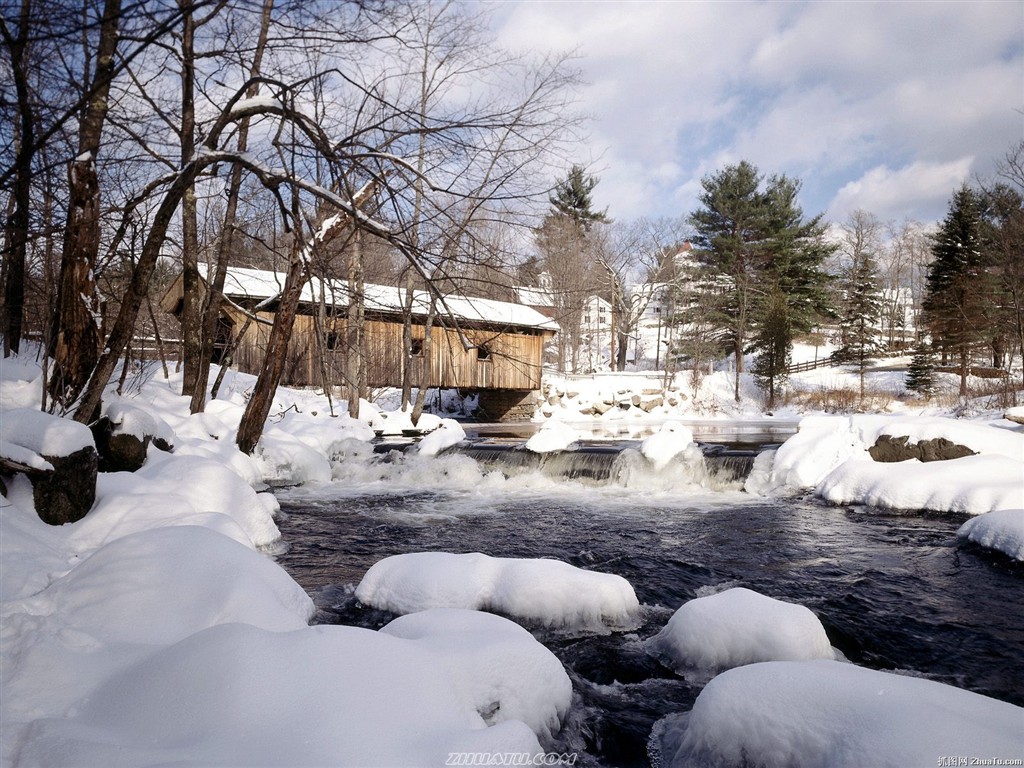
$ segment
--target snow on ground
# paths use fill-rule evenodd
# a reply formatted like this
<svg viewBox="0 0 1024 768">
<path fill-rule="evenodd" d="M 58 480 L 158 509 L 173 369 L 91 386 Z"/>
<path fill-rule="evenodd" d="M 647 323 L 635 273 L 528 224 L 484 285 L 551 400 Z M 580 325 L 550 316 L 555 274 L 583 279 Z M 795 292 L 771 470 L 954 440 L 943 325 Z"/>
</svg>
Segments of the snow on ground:
<svg viewBox="0 0 1024 768">
<path fill-rule="evenodd" d="M 492 611 L 542 626 L 575 630 L 623 629 L 635 626 L 639 615 L 639 604 L 632 586 L 620 576 L 583 570 L 560 561 L 544 559 L 495 558 L 479 553 L 458 554 L 442 552 L 420 552 L 393 556 L 377 562 L 367 571 L 356 590 L 356 598 L 366 605 L 400 614 L 436 608 L 460 608 Z"/>
<path fill-rule="evenodd" d="M 788 661 L 818 659 L 835 659 L 835 654 L 822 625 L 814 613 L 804 606 L 777 600 L 742 587 L 737 587 L 688 601 L 677 610 L 664 628 L 647 642 L 648 651 L 666 662 L 682 675 L 692 671 L 705 672 L 725 669 L 758 662 L 775 660 Z"/>
<path fill-rule="evenodd" d="M 1024 710 L 1003 702 L 929 680 L 867 669 L 835 661 L 775 661 L 743 666 L 718 675 L 701 691 L 690 713 L 661 720 L 656 726 L 651 743 L 664 767 L 700 765 L 715 768 L 739 765 L 848 768 L 901 768 L 945 765 L 943 758 L 1020 759 L 1024 745 Z"/>
<path fill-rule="evenodd" d="M 430 416 L 425 426 L 442 426 L 414 452 L 376 462 L 367 441 L 375 430 L 402 432 L 409 416 L 362 402 L 358 421 L 313 391 L 278 390 L 264 436 L 252 458 L 237 451 L 233 439 L 254 378 L 229 371 L 219 396 L 200 414 L 190 414 L 177 377 L 128 378 L 125 397 L 107 392 L 104 413 L 129 434 L 154 434 L 175 445 L 173 454 L 151 447 L 140 471 L 100 475 L 95 507 L 74 525 L 47 527 L 34 512 L 31 485 L 24 476 L 8 477 L 0 517 L 0 731 L 0 765 L 323 764 L 340 765 L 443 764 L 451 751 L 537 753 L 566 714 L 571 689 L 561 665 L 523 630 L 503 618 L 463 610 L 482 606 L 538 624 L 589 630 L 633 626 L 640 611 L 634 591 L 623 579 L 548 560 L 500 561 L 480 555 L 424 554 L 372 567 L 360 589 L 393 611 L 432 609 L 400 618 L 379 632 L 343 627 L 308 627 L 310 599 L 265 553 L 278 546 L 277 503 L 265 484 L 376 482 L 414 489 L 435 485 L 467 490 L 467 506 L 486 508 L 488 493 L 540 484 L 545 494 L 559 484 L 537 477 L 509 481 L 463 455 L 430 456 L 450 445 L 459 431 Z M 938 684 L 836 665 L 802 663 L 784 667 L 756 664 L 719 675 L 702 694 L 686 729 L 665 726 L 662 740 L 727 762 L 736 749 L 808 750 L 804 764 L 890 764 L 922 754 L 989 754 L 1019 729 L 1020 709 Z M 807 420 L 775 456 L 759 456 L 749 488 L 766 493 L 817 488 L 836 471 L 863 471 L 865 450 L 878 434 L 948 437 L 982 454 L 919 469 L 911 462 L 875 470 L 885 475 L 837 475 L 833 486 L 861 499 L 876 492 L 889 503 L 918 502 L 879 484 L 912 477 L 912 486 L 944 488 L 947 499 L 929 503 L 987 512 L 963 526 L 961 537 L 1021 559 L 1023 506 L 1004 481 L 1021 475 L 1021 428 L 1011 423 L 918 419 L 906 415 Z M 593 424 L 659 423 L 697 413 L 728 416 L 761 412 L 748 376 L 743 381 L 743 403 L 734 404 L 730 372 L 707 375 L 696 389 L 681 378 L 659 405 L 640 392 L 646 410 L 618 391 L 564 393 L 552 409 L 552 421 L 579 421 L 581 407 L 614 402 Z M 43 453 L 66 454 L 93 441 L 86 428 L 39 412 L 43 376 L 27 358 L 7 358 L 0 367 L 0 454 L 41 465 Z M 775 641 L 755 641 L 751 617 L 782 619 L 781 609 L 747 610 L 747 622 L 714 653 L 751 660 Z M 645 464 L 671 460 L 686 435 L 668 427 L 647 445 Z M 727 621 L 713 611 L 702 628 L 723 635 Z M 824 742 L 840 745 L 836 761 L 814 751 Z M 800 646 L 814 633 L 796 620 Z M 631 488 L 617 491 L 628 505 Z"/>
<path fill-rule="evenodd" d="M 23 476 L 6 477 L 0 522 L 0 672 L 5 690 L 0 698 L 0 765 L 100 766 L 246 764 L 346 765 L 443 764 L 451 751 L 536 753 L 567 710 L 571 687 L 560 664 L 524 630 L 499 617 L 417 619 L 384 632 L 335 627 L 307 627 L 313 603 L 291 577 L 262 552 L 279 546 L 275 497 L 257 491 L 266 482 L 329 482 L 332 464 L 365 452 L 372 428 L 331 412 L 324 399 L 308 392 L 279 391 L 255 459 L 237 452 L 233 438 L 252 379 L 233 374 L 205 413 L 190 415 L 177 378 L 133 384 L 135 396 L 122 398 L 108 392 L 106 412 L 125 432 L 160 435 L 176 447 L 172 454 L 150 447 L 145 465 L 135 473 L 100 474 L 95 507 L 78 523 L 53 528 L 35 515 L 30 481 Z M 17 438 L 19 455 L 64 454 L 92 444 L 92 433 L 81 424 L 21 407 L 39 394 L 39 369 L 4 362 L 1 423 L 8 458 Z M 495 667 L 494 658 L 511 660 Z"/>
</svg>

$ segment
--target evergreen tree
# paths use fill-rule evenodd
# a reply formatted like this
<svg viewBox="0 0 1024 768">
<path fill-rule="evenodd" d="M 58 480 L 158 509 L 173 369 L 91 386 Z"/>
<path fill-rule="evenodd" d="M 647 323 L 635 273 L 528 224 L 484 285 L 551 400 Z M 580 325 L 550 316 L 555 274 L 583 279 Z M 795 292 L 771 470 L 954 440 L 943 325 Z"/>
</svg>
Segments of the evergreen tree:
<svg viewBox="0 0 1024 768">
<path fill-rule="evenodd" d="M 755 330 L 751 346 L 757 348 L 760 352 L 754 363 L 752 372 L 759 386 L 767 395 L 767 406 L 770 410 L 775 407 L 778 387 L 787 377 L 791 356 L 791 347 L 793 335 L 792 321 L 793 317 L 788 306 L 788 298 L 777 284 L 769 292 L 761 307 L 759 323 Z"/>
<path fill-rule="evenodd" d="M 905 381 L 906 388 L 928 399 L 934 394 L 936 387 L 934 373 L 934 360 L 933 353 L 929 345 L 922 341 L 915 348 Z"/>
<path fill-rule="evenodd" d="M 986 266 L 982 233 L 983 221 L 983 206 L 979 195 L 965 185 L 952 198 L 947 215 L 934 239 L 932 250 L 934 260 L 929 267 L 924 304 L 924 318 L 934 343 L 942 349 L 944 354 L 951 353 L 958 362 L 961 376 L 960 395 L 966 395 L 969 366 L 975 348 L 986 341 L 991 332 L 994 305 L 991 287 L 993 278 Z"/>
<path fill-rule="evenodd" d="M 699 260 L 720 274 L 730 287 L 716 317 L 720 328 L 729 340 L 736 358 L 735 398 L 739 401 L 739 381 L 745 352 L 758 351 L 767 357 L 759 367 L 758 377 L 774 399 L 775 379 L 784 374 L 782 360 L 787 359 L 794 335 L 809 331 L 820 317 L 831 312 L 827 289 L 830 278 L 821 265 L 836 248 L 824 242 L 821 215 L 806 222 L 796 200 L 800 187 L 799 182 L 780 175 L 765 179 L 752 164 L 743 161 L 702 180 L 701 207 L 689 217 Z"/>
<path fill-rule="evenodd" d="M 573 165 L 565 179 L 557 183 L 554 194 L 548 198 L 552 206 L 551 215 L 567 217 L 576 223 L 584 233 L 589 232 L 594 223 L 610 223 L 605 211 L 594 211 L 591 194 L 599 179 L 591 175 L 586 174 L 582 166 Z"/>
<path fill-rule="evenodd" d="M 864 252 L 851 268 L 844 280 L 844 308 L 840 321 L 844 343 L 834 356 L 837 361 L 853 363 L 857 367 L 860 381 L 860 398 L 864 397 L 864 376 L 869 363 L 883 351 L 878 323 L 882 310 L 882 300 L 876 263 L 871 253 Z"/>
<path fill-rule="evenodd" d="M 596 177 L 587 175 L 581 166 L 574 165 L 565 178 L 556 184 L 554 194 L 550 197 L 551 209 L 535 233 L 535 240 L 540 257 L 539 266 L 549 278 L 556 319 L 562 329 L 555 338 L 558 370 L 576 372 L 579 363 L 578 356 L 582 339 L 580 329 L 584 305 L 588 296 L 599 290 L 599 277 L 594 268 L 591 244 L 588 236 L 595 223 L 609 222 L 605 211 L 594 211 L 591 194 L 598 181 Z"/>
</svg>

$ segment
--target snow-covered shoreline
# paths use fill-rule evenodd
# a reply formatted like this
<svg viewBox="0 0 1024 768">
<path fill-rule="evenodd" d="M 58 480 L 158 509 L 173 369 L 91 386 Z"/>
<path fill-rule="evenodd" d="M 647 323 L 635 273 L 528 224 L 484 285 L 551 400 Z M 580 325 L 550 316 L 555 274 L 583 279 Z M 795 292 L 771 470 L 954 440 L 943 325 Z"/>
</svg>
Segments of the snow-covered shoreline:
<svg viewBox="0 0 1024 768">
<path fill-rule="evenodd" d="M 526 670 L 552 664 L 546 650 L 506 618 L 425 604 L 418 624 L 403 623 L 381 632 L 342 627 L 309 627 L 312 601 L 265 553 L 277 545 L 276 503 L 266 484 L 330 484 L 341 464 L 373 461 L 364 449 L 378 416 L 368 404 L 364 420 L 330 415 L 327 400 L 309 392 L 281 390 L 263 439 L 252 458 L 237 451 L 232 438 L 245 403 L 246 378 L 237 376 L 203 414 L 190 415 L 175 381 L 149 380 L 131 397 L 108 396 L 106 411 L 129 431 L 146 427 L 172 439 L 173 454 L 151 447 L 140 471 L 100 474 L 94 507 L 78 524 L 46 526 L 34 512 L 30 482 L 23 476 L 9 477 L 0 522 L 0 665 L 4 694 L 0 699 L 0 765 L 292 764 L 297 765 L 443 764 L 452 751 L 537 754 L 568 708 L 564 682 L 553 672 L 534 677 L 493 661 L 517 653 Z M 1024 471 L 1023 426 L 995 418 L 974 422 L 902 414 L 894 416 L 810 417 L 774 457 L 761 458 L 747 490 L 767 494 L 813 491 L 838 503 L 917 504 L 924 486 L 934 491 L 923 504 L 980 515 L 962 529 L 962 538 L 1024 560 L 1024 502 L 1019 499 Z M 875 463 L 864 457 L 872 440 L 882 433 L 924 439 L 940 435 L 978 451 L 978 455 L 942 462 L 938 483 L 931 475 L 904 486 L 915 462 L 878 466 L 870 484 L 853 471 Z M 2 438 L 21 459 L 35 463 L 44 449 L 27 416 L 39 401 L 40 373 L 29 363 L 4 366 L 0 397 Z M 494 583 L 513 600 L 534 584 L 570 585 L 558 601 L 561 614 L 572 614 L 572 582 L 549 561 L 542 574 L 520 565 L 523 579 Z M 674 425 L 650 440 L 642 453 L 659 472 L 682 460 L 693 436 Z M 420 451 L 426 457 L 461 440 L 458 424 L 437 430 Z M 45 451 L 72 450 L 85 438 L 78 434 Z M 545 598 L 530 607 L 544 624 Z M 624 618 L 634 609 L 627 599 L 618 610 Z"/>
</svg>

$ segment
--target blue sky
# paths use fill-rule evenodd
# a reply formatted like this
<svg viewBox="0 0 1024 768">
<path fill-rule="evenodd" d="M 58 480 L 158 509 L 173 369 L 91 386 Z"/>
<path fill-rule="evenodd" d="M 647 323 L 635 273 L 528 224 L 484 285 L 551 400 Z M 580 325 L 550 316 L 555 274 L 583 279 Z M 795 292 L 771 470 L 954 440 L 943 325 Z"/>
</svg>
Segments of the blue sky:
<svg viewBox="0 0 1024 768">
<path fill-rule="evenodd" d="M 927 223 L 943 217 L 950 195 L 965 180 L 992 176 L 994 162 L 1024 137 L 1024 6 L 1021 0 L 957 2 L 702 2 L 622 0 L 509 0 L 498 3 L 495 31 L 501 44 L 519 50 L 577 50 L 585 82 L 580 106 L 590 117 L 587 142 L 578 145 L 573 158 L 601 178 L 594 200 L 615 219 L 680 215 L 695 209 L 702 176 L 745 158 L 765 173 L 785 173 L 803 180 L 801 201 L 807 214 L 823 213 L 837 223 L 858 207 L 887 220 L 915 219 Z"/>
</svg>

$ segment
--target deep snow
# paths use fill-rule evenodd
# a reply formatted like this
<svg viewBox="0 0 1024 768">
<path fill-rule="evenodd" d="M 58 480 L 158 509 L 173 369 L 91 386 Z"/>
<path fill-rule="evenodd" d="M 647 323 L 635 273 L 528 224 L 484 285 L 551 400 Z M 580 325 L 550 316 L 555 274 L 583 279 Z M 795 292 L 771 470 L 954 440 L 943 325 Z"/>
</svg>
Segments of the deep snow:
<svg viewBox="0 0 1024 768">
<path fill-rule="evenodd" d="M 0 520 L 0 675 L 0 765 L 276 764 L 331 765 L 443 764 L 452 751 L 536 754 L 565 715 L 571 693 L 557 660 L 510 620 L 463 609 L 484 607 L 552 626 L 628 625 L 636 600 L 629 585 L 614 575 L 580 571 L 554 560 L 456 565 L 440 557 L 403 563 L 404 575 L 385 564 L 375 587 L 368 571 L 364 597 L 389 593 L 383 604 L 420 595 L 405 608 L 417 611 L 376 632 L 346 627 L 309 627 L 311 600 L 265 553 L 281 545 L 274 517 L 279 507 L 265 484 L 325 484 L 360 471 L 387 483 L 389 468 L 373 461 L 366 442 L 383 423 L 401 424 L 403 415 L 382 416 L 366 403 L 359 420 L 331 414 L 328 401 L 314 393 L 279 390 L 266 432 L 252 458 L 236 451 L 232 440 L 253 379 L 232 372 L 221 396 L 202 414 L 190 415 L 177 378 L 136 381 L 134 397 L 107 396 L 106 413 L 128 432 L 155 430 L 176 446 L 172 454 L 151 447 L 142 471 L 100 476 L 95 508 L 80 523 L 54 528 L 37 519 L 27 479 L 9 477 Z M 659 738 L 665 755 L 696 755 L 722 763 L 737 754 L 790 756 L 792 764 L 934 764 L 935 754 L 1024 754 L 1024 710 L 954 688 L 831 662 L 748 662 L 778 657 L 777 639 L 763 637 L 757 624 L 783 622 L 797 647 L 826 655 L 820 635 L 798 606 L 781 608 L 747 595 L 740 605 L 684 612 L 702 616 L 687 629 L 666 627 L 666 643 L 689 665 L 691 653 L 717 667 L 747 664 L 712 679 L 685 723 L 664 723 Z M 1022 560 L 1022 427 L 993 415 L 973 422 L 904 413 L 890 416 L 809 418 L 779 452 L 761 457 L 747 489 L 761 494 L 813 492 L 836 501 L 983 513 L 961 529 L 963 538 Z M 70 453 L 88 440 L 79 425 L 39 413 L 40 369 L 25 360 L 11 360 L 0 368 L 2 455 L 39 466 L 44 454 Z M 949 437 L 981 454 L 928 467 L 911 463 L 867 467 L 866 447 L 882 433 Z M 640 450 L 655 471 L 673 472 L 692 444 L 684 425 L 666 427 Z M 421 443 L 422 461 L 463 439 L 454 421 Z M 464 463 L 467 482 L 515 493 L 512 483 Z M 478 595 L 444 604 L 462 607 L 436 608 L 438 597 L 455 591 Z M 421 482 L 458 482 L 423 471 Z"/>
</svg>

